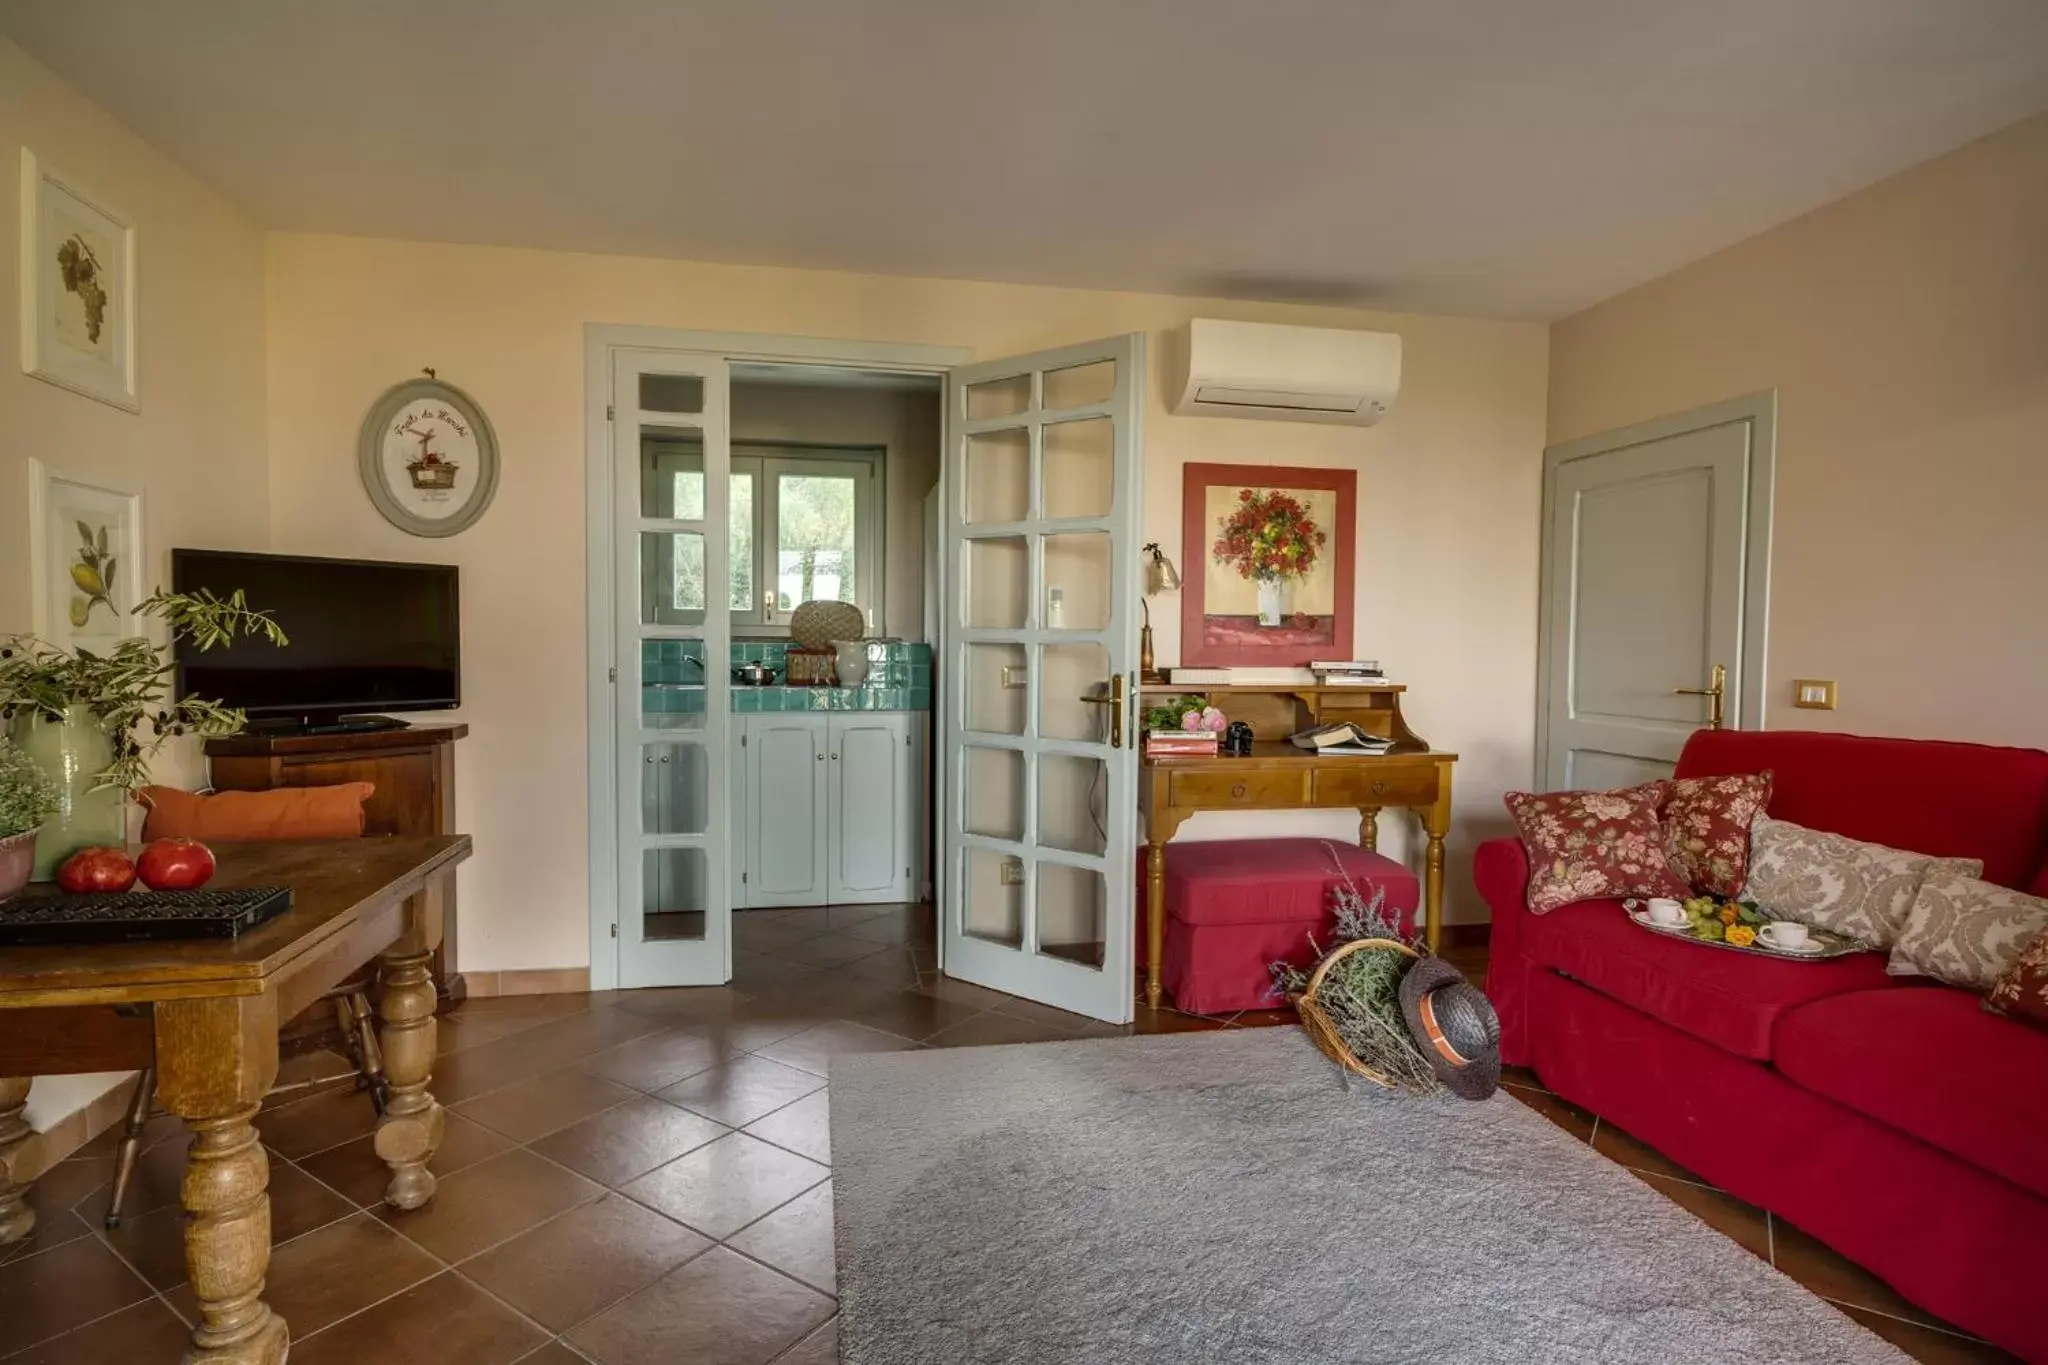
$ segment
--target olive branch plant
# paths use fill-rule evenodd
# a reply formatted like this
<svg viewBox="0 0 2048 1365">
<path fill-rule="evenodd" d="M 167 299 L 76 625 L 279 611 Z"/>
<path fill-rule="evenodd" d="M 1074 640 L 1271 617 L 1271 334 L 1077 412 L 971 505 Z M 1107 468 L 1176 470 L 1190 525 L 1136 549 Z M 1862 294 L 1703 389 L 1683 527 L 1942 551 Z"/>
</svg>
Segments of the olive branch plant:
<svg viewBox="0 0 2048 1365">
<path fill-rule="evenodd" d="M 99 720 L 113 741 L 114 759 L 94 780 L 93 791 L 116 789 L 129 794 L 147 782 L 150 762 L 169 739 L 188 734 L 212 738 L 239 732 L 247 721 L 242 711 L 202 697 L 171 697 L 175 660 L 168 647 L 139 636 L 125 639 L 106 652 L 66 651 L 40 638 L 24 634 L 0 638 L 0 723 L 35 714 L 60 722 L 72 707 L 83 707 Z M 287 637 L 269 612 L 251 609 L 239 588 L 223 598 L 204 588 L 184 594 L 159 590 L 134 608 L 132 615 L 163 620 L 172 640 L 185 639 L 202 652 L 227 644 L 237 637 L 263 638 L 276 647 L 288 644 Z"/>
</svg>

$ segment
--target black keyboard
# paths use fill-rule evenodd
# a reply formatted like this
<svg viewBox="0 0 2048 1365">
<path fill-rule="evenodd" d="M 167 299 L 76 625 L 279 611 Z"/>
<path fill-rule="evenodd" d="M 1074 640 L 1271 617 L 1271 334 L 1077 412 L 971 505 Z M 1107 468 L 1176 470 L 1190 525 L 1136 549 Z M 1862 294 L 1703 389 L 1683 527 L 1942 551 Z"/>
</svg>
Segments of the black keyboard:
<svg viewBox="0 0 2048 1365">
<path fill-rule="evenodd" d="M 293 902 L 292 889 L 281 886 L 182 891 L 33 895 L 0 904 L 0 945 L 52 945 L 164 940 L 233 938 L 289 910 Z"/>
</svg>

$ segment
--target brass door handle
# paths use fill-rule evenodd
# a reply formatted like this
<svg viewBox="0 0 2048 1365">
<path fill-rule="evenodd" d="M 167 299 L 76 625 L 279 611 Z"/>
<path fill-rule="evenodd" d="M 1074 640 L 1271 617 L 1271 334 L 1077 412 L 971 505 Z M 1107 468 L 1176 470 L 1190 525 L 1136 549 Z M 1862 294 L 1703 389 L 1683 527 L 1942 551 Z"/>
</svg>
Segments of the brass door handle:
<svg viewBox="0 0 2048 1365">
<path fill-rule="evenodd" d="M 1673 688 L 1673 695 L 1704 696 L 1710 698 L 1709 728 L 1719 730 L 1725 727 L 1724 705 L 1725 701 L 1726 673 L 1725 665 L 1717 663 L 1712 666 L 1710 686 L 1703 688 Z"/>
<path fill-rule="evenodd" d="M 1110 692 L 1108 696 L 1083 696 L 1077 699 L 1086 704 L 1111 707 L 1110 718 L 1110 748 L 1121 748 L 1124 730 L 1124 716 L 1126 696 L 1126 679 L 1120 672 L 1110 680 Z"/>
</svg>

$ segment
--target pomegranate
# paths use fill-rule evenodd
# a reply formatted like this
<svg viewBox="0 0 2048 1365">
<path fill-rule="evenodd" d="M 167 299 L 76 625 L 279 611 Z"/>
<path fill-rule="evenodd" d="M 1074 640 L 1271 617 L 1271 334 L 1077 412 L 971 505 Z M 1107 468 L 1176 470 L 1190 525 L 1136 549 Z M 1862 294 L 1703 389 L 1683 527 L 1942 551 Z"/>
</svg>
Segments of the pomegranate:
<svg viewBox="0 0 2048 1365">
<path fill-rule="evenodd" d="M 57 880 L 64 890 L 75 894 L 94 892 L 124 892 L 134 885 L 137 875 L 136 866 L 121 849 L 110 847 L 87 847 L 71 855 L 59 868 Z"/>
<path fill-rule="evenodd" d="M 188 838 L 175 837 L 155 840 L 143 848 L 135 868 L 145 885 L 156 891 L 192 890 L 201 887 L 213 876 L 216 869 L 215 857 L 206 845 Z"/>
</svg>

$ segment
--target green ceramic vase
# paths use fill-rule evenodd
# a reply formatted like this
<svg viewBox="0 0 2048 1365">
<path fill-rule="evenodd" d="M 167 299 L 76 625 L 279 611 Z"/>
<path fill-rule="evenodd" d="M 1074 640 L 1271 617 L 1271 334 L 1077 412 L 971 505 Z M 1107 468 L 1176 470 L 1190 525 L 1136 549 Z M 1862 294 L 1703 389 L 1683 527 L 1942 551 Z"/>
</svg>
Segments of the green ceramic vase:
<svg viewBox="0 0 2048 1365">
<path fill-rule="evenodd" d="M 125 846 L 127 821 L 124 793 L 118 790 L 91 791 L 96 777 L 113 761 L 113 742 L 98 718 L 85 706 L 72 706 L 60 722 L 35 713 L 17 717 L 12 726 L 12 740 L 58 786 L 58 811 L 46 820 L 37 839 L 31 880 L 53 880 L 58 867 L 77 849 L 89 846 Z"/>
</svg>

